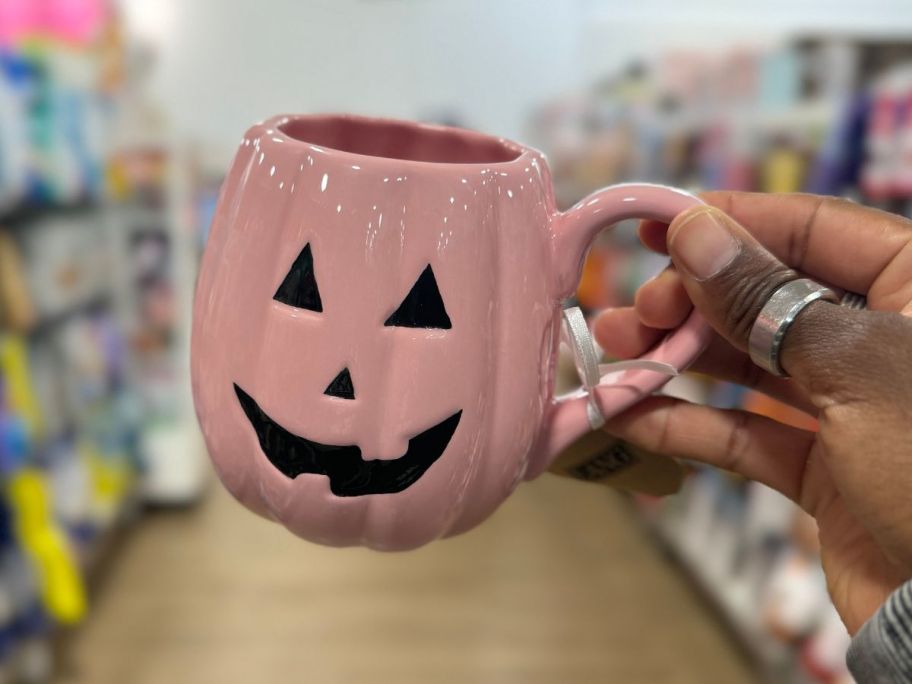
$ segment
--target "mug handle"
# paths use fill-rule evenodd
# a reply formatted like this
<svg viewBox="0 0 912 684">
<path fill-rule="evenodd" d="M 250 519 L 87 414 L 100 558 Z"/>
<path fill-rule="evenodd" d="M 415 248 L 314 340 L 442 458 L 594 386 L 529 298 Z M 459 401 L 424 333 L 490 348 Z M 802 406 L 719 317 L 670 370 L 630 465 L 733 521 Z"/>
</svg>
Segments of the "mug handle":
<svg viewBox="0 0 912 684">
<path fill-rule="evenodd" d="M 703 201 L 684 190 L 653 184 L 630 183 L 615 185 L 596 191 L 567 211 L 556 215 L 550 226 L 556 271 L 556 291 L 560 300 L 570 296 L 578 285 L 584 259 L 593 240 L 605 228 L 625 219 L 644 218 L 670 223 L 679 213 Z M 543 458 L 528 476 L 533 477 L 545 470 L 564 449 L 591 430 L 587 411 L 588 397 L 576 394 L 553 400 L 546 416 L 541 454 Z M 606 419 L 623 411 L 662 387 L 669 379 L 668 375 L 652 370 L 634 369 L 621 372 L 612 383 L 599 385 L 595 390 L 595 401 Z M 680 327 L 671 332 L 640 359 L 666 363 L 681 371 L 691 364 L 707 345 L 712 331 L 695 309 Z"/>
</svg>

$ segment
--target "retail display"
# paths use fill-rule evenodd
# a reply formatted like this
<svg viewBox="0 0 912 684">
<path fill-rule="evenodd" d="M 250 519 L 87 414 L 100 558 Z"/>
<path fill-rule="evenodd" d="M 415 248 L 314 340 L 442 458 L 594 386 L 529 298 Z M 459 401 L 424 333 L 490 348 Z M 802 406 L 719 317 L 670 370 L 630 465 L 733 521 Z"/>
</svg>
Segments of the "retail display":
<svg viewBox="0 0 912 684">
<path fill-rule="evenodd" d="M 47 677 L 53 665 L 50 643 L 57 626 L 79 623 L 87 611 L 87 574 L 98 543 L 117 527 L 129 496 L 136 463 L 130 444 L 137 425 L 122 413 L 129 396 L 124 390 L 121 340 L 107 307 L 111 284 L 105 280 L 108 254 L 97 208 L 103 194 L 101 130 L 110 117 L 111 92 L 98 78 L 100 59 L 108 46 L 99 33 L 106 17 L 87 11 L 101 3 L 82 3 L 83 8 L 50 2 L 1 2 L 0 23 L 0 484 L 0 604 L 0 676 L 6 681 L 39 681 Z"/>
<path fill-rule="evenodd" d="M 0 681 L 46 681 L 54 666 L 53 647 L 63 627 L 81 622 L 90 607 L 90 590 L 101 564 L 136 514 L 149 462 L 149 433 L 166 422 L 148 408 L 139 361 L 149 347 L 140 331 L 152 329 L 170 344 L 170 354 L 158 363 L 159 375 L 182 378 L 174 350 L 182 336 L 167 297 L 175 279 L 174 250 L 156 250 L 160 242 L 133 235 L 134 224 L 149 229 L 148 213 L 141 222 L 126 207 L 138 184 L 123 170 L 132 158 L 121 132 L 128 110 L 135 119 L 142 109 L 126 60 L 120 20 L 109 1 L 0 0 Z M 143 196 L 159 198 L 162 209 L 152 227 L 172 224 L 167 175 L 146 173 Z M 136 288 L 147 288 L 146 304 L 127 316 L 132 283 L 124 270 L 134 258 L 147 266 Z M 147 138 L 142 143 L 146 157 L 167 158 L 161 143 Z M 180 490 L 182 504 L 200 494 L 197 471 L 193 489 Z M 160 400 L 176 415 L 175 380 L 169 396 Z M 187 460 L 201 470 L 200 450 L 186 449 Z M 192 411 L 174 418 L 193 428 Z"/>
<path fill-rule="evenodd" d="M 591 430 L 590 399 L 583 393 L 552 399 L 554 367 L 559 341 L 560 303 L 576 286 L 583 257 L 593 237 L 603 228 L 633 215 L 668 220 L 699 201 L 687 193 L 659 186 L 630 184 L 602 189 L 562 214 L 554 208 L 548 167 L 541 153 L 514 143 L 456 129 L 346 116 L 277 117 L 252 127 L 244 137 L 226 181 L 203 262 L 196 297 L 191 361 L 195 401 L 209 450 L 224 482 L 240 501 L 308 539 L 336 545 L 362 544 L 383 549 L 409 548 L 471 528 L 487 517 L 520 480 L 537 477 L 565 447 Z M 596 411 L 611 417 L 664 384 L 668 376 L 645 367 L 614 372 L 594 387 Z M 708 328 L 696 313 L 643 358 L 683 369 L 708 340 Z"/>
<path fill-rule="evenodd" d="M 833 40 L 806 40 L 785 46 L 714 55 L 696 50 L 670 53 L 604 76 L 589 91 L 546 104 L 531 117 L 531 136 L 550 156 L 558 178 L 558 200 L 566 205 L 575 196 L 601 184 L 644 178 L 691 188 L 839 194 L 905 214 L 909 197 L 902 152 L 908 136 L 911 50 L 907 44 Z M 724 619 L 725 623 L 771 682 L 847 681 L 842 658 L 848 637 L 828 606 L 819 560 L 795 520 L 794 505 L 766 489 L 693 464 L 679 494 L 662 500 L 636 496 L 636 508 L 650 530 Z M 597 240 L 586 262 L 577 298 L 584 311 L 630 303 L 637 284 L 666 265 L 668 260 L 640 248 L 633 229 L 621 227 L 608 239 Z M 690 400 L 726 407 L 740 407 L 804 429 L 817 429 L 814 418 L 761 394 L 695 376 Z"/>
</svg>

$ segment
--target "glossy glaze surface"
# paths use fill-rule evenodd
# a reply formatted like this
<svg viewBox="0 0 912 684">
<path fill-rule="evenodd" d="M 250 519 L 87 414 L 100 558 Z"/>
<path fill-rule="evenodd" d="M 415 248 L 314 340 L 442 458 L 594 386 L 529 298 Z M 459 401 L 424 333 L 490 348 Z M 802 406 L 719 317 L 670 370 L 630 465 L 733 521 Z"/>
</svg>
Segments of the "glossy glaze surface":
<svg viewBox="0 0 912 684">
<path fill-rule="evenodd" d="M 313 541 L 336 545 L 362 544 L 381 549 L 407 549 L 470 528 L 486 518 L 523 478 L 539 474 L 562 447 L 586 431 L 585 397 L 556 402 L 551 394 L 560 300 L 574 288 L 586 248 L 599 229 L 627 215 L 669 218 L 695 200 L 688 195 L 656 186 L 628 186 L 601 191 L 564 215 L 555 210 L 548 168 L 541 154 L 517 144 L 463 131 L 392 121 L 330 116 L 275 118 L 252 127 L 244 137 L 224 185 L 201 268 L 194 313 L 192 365 L 194 400 L 210 453 L 224 484 L 245 505 Z M 359 496 L 321 471 L 322 455 L 292 478 L 264 454 L 262 436 L 285 431 L 284 444 L 342 449 L 357 473 L 395 472 L 394 463 L 379 469 L 368 462 L 421 456 L 427 468 L 402 488 L 377 490 L 373 483 Z M 642 371 L 627 374 L 599 392 L 600 406 L 608 415 L 622 410 L 667 380 L 661 375 Z M 694 317 L 652 356 L 683 367 L 698 353 L 706 328 Z M 307 245 L 319 298 L 277 296 Z M 430 268 L 444 309 L 422 315 L 408 300 Z M 419 437 L 442 425 L 459 416 L 441 454 L 415 454 Z M 354 399 L 325 393 L 344 368 L 349 373 Z M 242 403 L 235 386 L 267 417 L 256 427 Z"/>
</svg>

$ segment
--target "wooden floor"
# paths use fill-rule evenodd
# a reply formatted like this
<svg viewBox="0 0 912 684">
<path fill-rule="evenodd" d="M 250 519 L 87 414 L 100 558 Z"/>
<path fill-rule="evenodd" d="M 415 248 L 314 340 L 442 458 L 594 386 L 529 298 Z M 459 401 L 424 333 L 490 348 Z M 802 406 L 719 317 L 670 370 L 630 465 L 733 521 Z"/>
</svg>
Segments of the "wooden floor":
<svg viewBox="0 0 912 684">
<path fill-rule="evenodd" d="M 682 579 L 632 521 L 627 508 L 601 488 L 548 476 L 522 487 L 492 519 L 472 533 L 407 554 L 385 555 L 358 549 L 330 550 L 300 541 L 276 525 L 249 514 L 215 486 L 204 504 L 192 511 L 152 514 L 142 521 L 121 550 L 96 601 L 93 614 L 68 644 L 61 684 L 98 684 L 423 683 L 572 683 L 579 682 L 736 684 L 755 681 L 716 623 Z"/>
</svg>

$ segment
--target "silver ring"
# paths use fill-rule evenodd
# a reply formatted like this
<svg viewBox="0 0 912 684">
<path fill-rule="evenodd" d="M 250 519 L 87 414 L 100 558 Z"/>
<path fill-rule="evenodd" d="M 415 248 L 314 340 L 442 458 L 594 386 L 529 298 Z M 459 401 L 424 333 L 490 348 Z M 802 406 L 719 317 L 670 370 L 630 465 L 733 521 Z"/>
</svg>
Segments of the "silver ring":
<svg viewBox="0 0 912 684">
<path fill-rule="evenodd" d="M 783 377 L 787 375 L 780 363 L 780 351 L 786 332 L 799 314 L 810 304 L 818 300 L 838 303 L 839 299 L 832 290 L 809 279 L 801 278 L 784 284 L 775 291 L 763 307 L 753 325 L 749 337 L 749 353 L 752 361 L 772 374 Z"/>
</svg>

